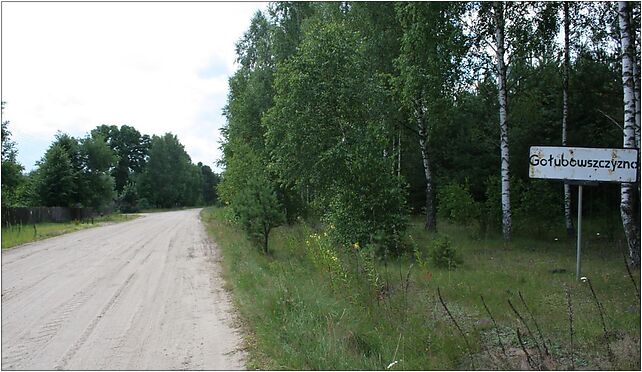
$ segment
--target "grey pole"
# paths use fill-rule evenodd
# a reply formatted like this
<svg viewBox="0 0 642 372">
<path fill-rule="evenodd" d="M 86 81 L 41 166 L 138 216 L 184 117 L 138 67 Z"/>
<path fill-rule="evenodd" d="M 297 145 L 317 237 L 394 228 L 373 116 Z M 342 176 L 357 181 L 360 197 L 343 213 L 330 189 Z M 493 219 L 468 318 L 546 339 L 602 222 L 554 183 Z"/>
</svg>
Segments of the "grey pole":
<svg viewBox="0 0 642 372">
<path fill-rule="evenodd" d="M 578 210 L 577 241 L 576 274 L 576 279 L 579 280 L 581 273 L 581 245 L 582 223 L 582 186 L 581 183 L 578 187 Z"/>
</svg>

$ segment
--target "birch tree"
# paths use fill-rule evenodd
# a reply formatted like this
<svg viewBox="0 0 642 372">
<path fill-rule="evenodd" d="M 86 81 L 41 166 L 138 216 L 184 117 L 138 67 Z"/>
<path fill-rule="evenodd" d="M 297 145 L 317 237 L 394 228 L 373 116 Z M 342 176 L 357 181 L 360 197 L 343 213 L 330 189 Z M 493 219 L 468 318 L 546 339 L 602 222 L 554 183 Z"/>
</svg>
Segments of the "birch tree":
<svg viewBox="0 0 642 372">
<path fill-rule="evenodd" d="M 382 125 L 385 111 L 384 85 L 369 73 L 365 51 L 367 46 L 359 32 L 354 32 L 342 15 L 325 14 L 313 20 L 296 53 L 278 67 L 276 75 L 274 105 L 267 113 L 262 122 L 266 130 L 266 144 L 270 151 L 270 166 L 281 179 L 290 182 L 299 190 L 311 184 L 316 188 L 315 208 L 325 222 L 335 227 L 332 231 L 333 237 L 342 243 L 373 243 L 382 248 L 394 248 L 405 225 L 404 194 L 402 187 L 390 173 L 394 159 L 380 156 L 389 145 L 390 129 Z"/>
<path fill-rule="evenodd" d="M 490 3 L 482 2 L 476 6 L 478 13 L 472 17 L 477 19 L 477 23 L 473 32 L 478 48 L 479 57 L 483 58 L 485 53 L 491 59 L 497 86 L 497 98 L 499 115 L 500 179 L 501 188 L 502 232 L 504 240 L 510 240 L 513 228 L 512 220 L 510 178 L 509 124 L 509 100 L 510 88 L 508 82 L 509 73 L 513 61 L 520 59 L 530 63 L 534 58 L 534 54 L 542 49 L 549 42 L 555 31 L 550 22 L 551 10 L 551 5 L 540 3 L 512 2 L 496 2 Z"/>
<path fill-rule="evenodd" d="M 498 88 L 499 122 L 500 128 L 500 157 L 502 218 L 502 233 L 504 240 L 510 240 L 512 231 L 512 218 L 510 202 L 510 182 L 508 128 L 507 105 L 508 107 L 507 78 L 507 69 L 505 61 L 505 21 L 504 17 L 505 5 L 500 2 L 493 2 L 494 33 L 495 43 L 496 49 L 495 60 Z"/>
<path fill-rule="evenodd" d="M 461 3 L 445 3 L 430 2 L 426 3 L 408 3 L 397 6 L 397 15 L 403 30 L 400 57 L 396 60 L 400 74 L 397 85 L 402 97 L 402 101 L 410 113 L 412 123 L 418 135 L 425 181 L 425 228 L 430 231 L 436 231 L 436 209 L 434 204 L 435 196 L 432 163 L 430 153 L 432 126 L 444 118 L 439 116 L 445 106 L 452 102 L 454 81 L 458 78 L 461 60 L 465 51 L 463 35 L 458 18 L 462 10 Z"/>
<path fill-rule="evenodd" d="M 639 35 L 640 25 L 640 3 L 630 4 L 631 7 L 629 20 L 630 18 L 629 32 L 631 48 L 631 60 L 634 82 L 635 112 L 635 139 L 636 147 L 640 149 L 640 134 L 641 129 L 640 125 L 641 101 L 640 92 L 641 88 L 640 83 L 640 68 L 639 64 L 640 58 L 640 39 Z"/>
<path fill-rule="evenodd" d="M 569 84 L 569 72 L 570 66 L 569 43 L 570 23 L 569 16 L 569 2 L 566 0 L 563 4 L 564 41 L 563 71 L 563 102 L 562 125 L 562 145 L 567 146 L 568 118 L 569 106 L 568 102 Z M 571 196 L 570 185 L 565 182 L 564 185 L 564 201 L 565 223 L 568 236 L 574 236 L 574 230 L 571 212 Z"/>
<path fill-rule="evenodd" d="M 635 112 L 635 87 L 633 69 L 633 54 L 634 42 L 631 38 L 630 23 L 631 11 L 628 2 L 620 1 L 618 5 L 618 12 L 621 40 L 622 79 L 624 102 L 624 115 L 623 144 L 624 148 L 636 148 L 636 135 L 635 127 L 636 123 Z M 624 229 L 628 244 L 629 254 L 629 258 L 635 267 L 640 267 L 640 237 L 639 222 L 635 220 L 635 200 L 636 188 L 634 183 L 621 183 L 621 194 L 620 211 Z"/>
</svg>

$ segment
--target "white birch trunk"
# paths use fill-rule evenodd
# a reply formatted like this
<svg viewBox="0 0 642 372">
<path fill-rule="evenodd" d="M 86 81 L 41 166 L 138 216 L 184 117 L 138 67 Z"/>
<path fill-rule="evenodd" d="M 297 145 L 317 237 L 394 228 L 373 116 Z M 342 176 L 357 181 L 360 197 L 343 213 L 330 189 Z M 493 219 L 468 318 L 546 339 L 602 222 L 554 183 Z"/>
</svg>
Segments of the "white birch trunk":
<svg viewBox="0 0 642 372">
<path fill-rule="evenodd" d="M 429 158 L 428 149 L 428 133 L 424 109 L 418 107 L 417 112 L 417 126 L 419 134 L 419 140 L 426 184 L 426 218 L 425 229 L 429 231 L 436 231 L 436 216 L 434 202 L 434 193 L 432 175 Z"/>
<path fill-rule="evenodd" d="M 641 90 L 640 81 L 640 76 L 639 65 L 637 62 L 636 58 L 632 58 L 633 74 L 634 79 L 635 105 L 635 139 L 636 147 L 640 150 L 640 137 L 641 133 L 640 120 L 641 109 L 640 102 L 640 88 Z"/>
<path fill-rule="evenodd" d="M 569 16 L 569 6 L 568 2 L 563 2 L 564 16 L 564 50 L 563 83 L 563 105 L 562 128 L 562 145 L 567 146 L 568 115 L 568 102 L 569 80 L 569 67 L 570 63 L 569 48 L 569 31 L 570 27 Z M 569 237 L 574 236 L 574 231 L 571 207 L 571 195 L 570 186 L 568 183 L 564 183 L 564 206 L 566 230 Z"/>
<path fill-rule="evenodd" d="M 619 19 L 621 42 L 622 66 L 622 76 L 624 99 L 624 119 L 623 142 L 624 148 L 632 148 L 636 147 L 635 130 L 635 92 L 632 59 L 632 46 L 629 27 L 629 21 L 630 13 L 627 2 L 619 1 Z M 620 211 L 624 229 L 628 244 L 629 252 L 629 258 L 634 267 L 640 267 L 640 232 L 638 224 L 635 220 L 635 202 L 636 188 L 634 183 L 621 183 L 621 194 Z"/>
<path fill-rule="evenodd" d="M 634 82 L 635 108 L 635 139 L 636 147 L 640 150 L 640 137 L 641 133 L 640 118 L 641 111 L 640 92 L 641 87 L 640 84 L 640 73 L 637 49 L 639 44 L 639 30 L 635 30 L 631 25 L 629 28 L 629 40 L 631 51 L 631 59 Z"/>
<path fill-rule="evenodd" d="M 505 54 L 504 31 L 504 5 L 500 2 L 494 2 L 494 18 L 496 49 L 496 65 L 499 89 L 498 90 L 499 115 L 500 127 L 500 146 L 501 168 L 501 192 L 502 214 L 502 228 L 503 238 L 507 241 L 511 239 L 512 228 L 511 205 L 510 207 L 509 158 L 508 127 L 507 114 L 507 103 L 506 66 L 504 60 Z"/>
</svg>

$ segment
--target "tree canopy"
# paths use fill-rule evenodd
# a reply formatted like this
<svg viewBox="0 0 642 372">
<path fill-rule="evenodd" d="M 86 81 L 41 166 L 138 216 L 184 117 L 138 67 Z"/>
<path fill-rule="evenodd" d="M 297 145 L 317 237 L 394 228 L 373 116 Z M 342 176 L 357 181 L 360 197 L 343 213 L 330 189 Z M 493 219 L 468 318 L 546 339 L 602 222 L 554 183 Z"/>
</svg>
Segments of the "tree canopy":
<svg viewBox="0 0 642 372">
<path fill-rule="evenodd" d="M 620 38 L 616 6 L 604 3 L 572 4 L 569 15 L 574 25 L 567 58 L 563 41 L 564 7 L 557 3 L 498 3 L 468 2 L 456 3 L 282 2 L 270 4 L 268 13 L 257 13 L 237 46 L 238 71 L 230 78 L 223 146 L 221 197 L 234 211 L 238 195 L 251 187 L 247 177 L 261 178 L 276 194 L 288 220 L 313 215 L 334 226 L 335 238 L 344 243 L 374 243 L 383 252 L 399 251 L 397 238 L 410 212 L 426 215 L 426 228 L 435 228 L 437 219 L 461 218 L 463 209 L 469 222 L 492 234 L 501 227 L 507 240 L 515 230 L 518 235 L 535 221 L 543 228 L 565 223 L 563 190 L 558 184 L 529 179 L 526 159 L 531 145 L 561 145 L 563 121 L 565 141 L 569 146 L 622 147 L 623 104 L 620 55 L 616 47 Z M 603 185 L 587 206 L 593 211 L 611 211 L 620 198 L 613 185 Z M 639 61 L 639 4 L 631 4 L 631 17 L 634 61 Z M 609 219 L 619 218 L 613 212 L 607 212 Z M 562 75 L 567 61 L 567 79 Z"/>
</svg>

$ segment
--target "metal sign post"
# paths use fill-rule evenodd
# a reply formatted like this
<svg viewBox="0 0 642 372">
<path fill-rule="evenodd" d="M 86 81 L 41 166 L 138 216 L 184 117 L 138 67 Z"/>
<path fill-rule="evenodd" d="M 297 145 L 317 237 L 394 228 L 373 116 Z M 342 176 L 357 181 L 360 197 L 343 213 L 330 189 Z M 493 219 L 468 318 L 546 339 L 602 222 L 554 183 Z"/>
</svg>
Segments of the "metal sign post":
<svg viewBox="0 0 642 372">
<path fill-rule="evenodd" d="M 569 183 L 578 183 L 578 219 L 577 232 L 576 275 L 578 281 L 581 277 L 582 211 L 583 186 L 601 182 L 632 183 L 638 180 L 639 157 L 637 149 L 617 149 L 595 148 L 567 147 L 534 146 L 530 147 L 529 167 L 530 178 L 563 180 Z"/>
<path fill-rule="evenodd" d="M 578 212 L 577 235 L 577 243 L 576 266 L 576 279 L 579 280 L 581 273 L 581 247 L 582 225 L 582 194 L 583 188 L 582 184 L 578 184 Z"/>
</svg>

